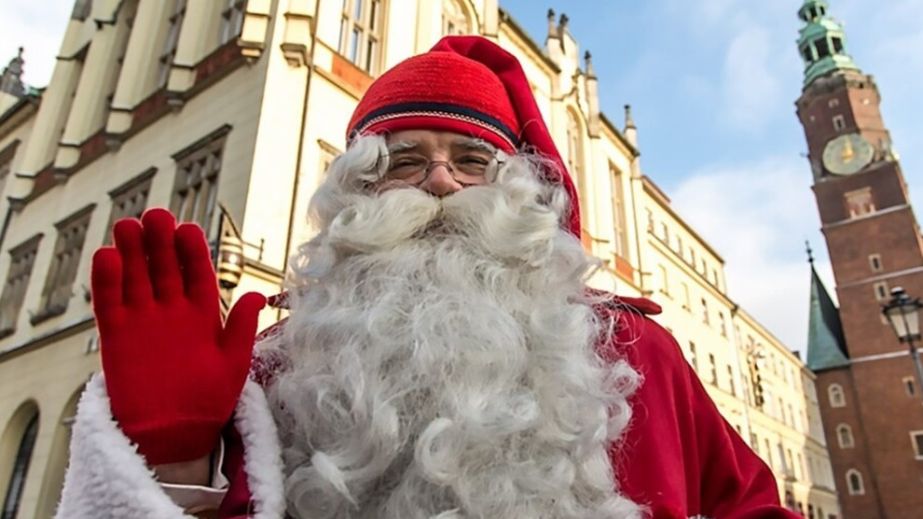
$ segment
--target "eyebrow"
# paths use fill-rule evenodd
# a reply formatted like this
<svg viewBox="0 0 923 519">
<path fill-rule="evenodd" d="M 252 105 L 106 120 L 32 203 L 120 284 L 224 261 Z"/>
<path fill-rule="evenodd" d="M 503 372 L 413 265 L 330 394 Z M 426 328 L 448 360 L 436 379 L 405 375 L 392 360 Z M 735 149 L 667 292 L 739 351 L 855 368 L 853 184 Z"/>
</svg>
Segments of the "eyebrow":
<svg viewBox="0 0 923 519">
<path fill-rule="evenodd" d="M 419 148 L 419 143 L 408 141 L 400 141 L 388 145 L 388 153 L 397 153 L 414 150 Z"/>
<path fill-rule="evenodd" d="M 452 146 L 458 148 L 469 150 L 486 152 L 489 153 L 493 153 L 497 151 L 495 147 L 481 139 L 475 138 L 470 138 L 462 137 L 453 141 Z"/>
</svg>

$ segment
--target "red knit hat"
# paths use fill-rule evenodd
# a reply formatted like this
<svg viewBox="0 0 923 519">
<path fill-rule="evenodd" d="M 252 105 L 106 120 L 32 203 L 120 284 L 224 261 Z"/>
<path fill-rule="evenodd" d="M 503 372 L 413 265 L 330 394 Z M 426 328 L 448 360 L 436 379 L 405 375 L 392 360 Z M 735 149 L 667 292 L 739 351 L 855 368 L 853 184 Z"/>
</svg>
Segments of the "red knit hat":
<svg viewBox="0 0 923 519">
<path fill-rule="evenodd" d="M 457 132 L 480 138 L 509 153 L 521 149 L 536 153 L 550 160 L 555 167 L 546 169 L 546 177 L 563 185 L 570 199 L 571 210 L 566 227 L 576 236 L 580 236 L 579 208 L 576 190 L 546 126 L 521 66 L 515 57 L 491 41 L 478 36 L 446 36 L 427 53 L 409 58 L 384 73 L 372 83 L 354 111 L 347 130 L 349 141 L 359 135 L 387 133 L 410 129 L 426 129 Z"/>
</svg>

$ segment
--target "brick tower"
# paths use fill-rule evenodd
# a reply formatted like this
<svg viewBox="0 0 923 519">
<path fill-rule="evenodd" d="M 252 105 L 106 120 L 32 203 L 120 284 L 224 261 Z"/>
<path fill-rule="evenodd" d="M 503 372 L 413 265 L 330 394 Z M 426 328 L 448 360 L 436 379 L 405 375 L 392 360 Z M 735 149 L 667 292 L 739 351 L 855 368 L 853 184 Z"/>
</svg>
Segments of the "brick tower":
<svg viewBox="0 0 923 519">
<path fill-rule="evenodd" d="M 808 348 L 808 365 L 817 375 L 817 391 L 837 487 L 845 519 L 923 517 L 923 396 L 914 377 L 914 367 L 906 345 L 899 343 L 879 309 L 890 297 L 890 289 L 900 286 L 913 296 L 923 296 L 923 246 L 898 158 L 879 110 L 880 94 L 873 77 L 862 72 L 847 53 L 843 26 L 828 15 L 828 3 L 823 0 L 806 0 L 797 14 L 804 23 L 797 46 L 805 65 L 803 91 L 796 103 L 797 113 L 805 133 L 813 178 L 813 189 L 835 278 L 838 309 L 811 267 L 811 308 Z"/>
</svg>

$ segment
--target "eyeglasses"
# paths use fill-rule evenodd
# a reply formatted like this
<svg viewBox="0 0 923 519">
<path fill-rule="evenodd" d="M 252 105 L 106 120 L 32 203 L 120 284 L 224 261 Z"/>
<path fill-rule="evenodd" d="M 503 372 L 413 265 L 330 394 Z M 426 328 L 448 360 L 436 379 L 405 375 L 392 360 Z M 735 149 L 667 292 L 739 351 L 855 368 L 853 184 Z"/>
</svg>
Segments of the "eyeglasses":
<svg viewBox="0 0 923 519">
<path fill-rule="evenodd" d="M 435 167 L 440 165 L 444 166 L 455 181 L 466 186 L 486 184 L 495 180 L 502 163 L 495 154 L 480 152 L 469 152 L 447 161 L 435 161 L 419 154 L 397 153 L 383 155 L 380 159 L 388 161 L 382 180 L 392 180 L 413 186 L 418 186 L 424 183 Z"/>
</svg>

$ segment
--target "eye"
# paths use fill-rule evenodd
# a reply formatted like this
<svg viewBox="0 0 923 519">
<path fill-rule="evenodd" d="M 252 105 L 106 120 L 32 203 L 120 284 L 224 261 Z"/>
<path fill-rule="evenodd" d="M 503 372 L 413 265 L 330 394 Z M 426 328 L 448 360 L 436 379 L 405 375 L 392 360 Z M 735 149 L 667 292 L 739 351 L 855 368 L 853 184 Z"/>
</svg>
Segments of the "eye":
<svg viewBox="0 0 923 519">
<path fill-rule="evenodd" d="M 486 156 L 478 155 L 470 154 L 472 155 L 465 155 L 455 161 L 461 165 L 479 165 L 484 166 L 488 165 L 490 161 L 490 157 Z"/>
</svg>

